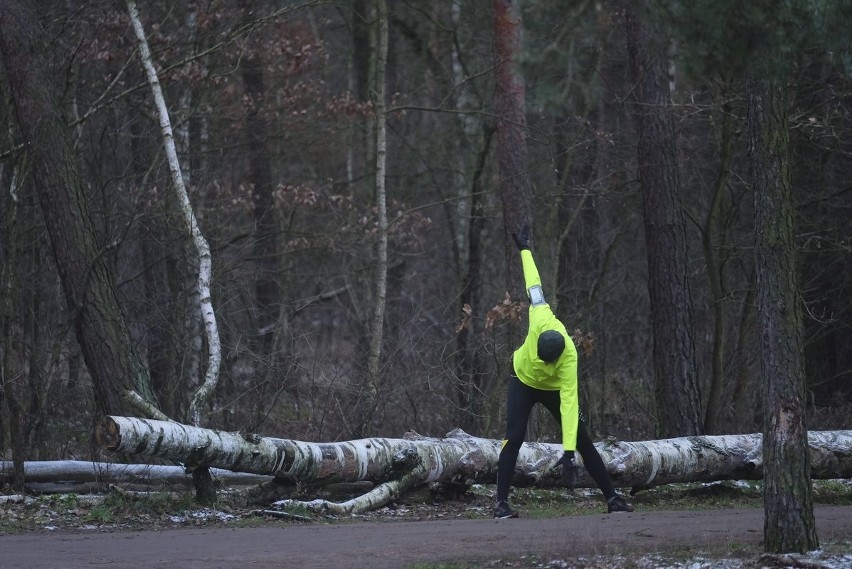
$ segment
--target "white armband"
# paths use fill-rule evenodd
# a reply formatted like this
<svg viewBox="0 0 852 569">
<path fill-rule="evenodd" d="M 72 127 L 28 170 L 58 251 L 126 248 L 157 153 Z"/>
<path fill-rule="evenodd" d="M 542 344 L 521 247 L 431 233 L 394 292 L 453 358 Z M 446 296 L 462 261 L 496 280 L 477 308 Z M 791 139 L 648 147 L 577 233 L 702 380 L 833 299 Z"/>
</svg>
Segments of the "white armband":
<svg viewBox="0 0 852 569">
<path fill-rule="evenodd" d="M 536 285 L 528 289 L 530 301 L 532 306 L 538 306 L 536 305 L 546 304 L 541 285 Z"/>
</svg>

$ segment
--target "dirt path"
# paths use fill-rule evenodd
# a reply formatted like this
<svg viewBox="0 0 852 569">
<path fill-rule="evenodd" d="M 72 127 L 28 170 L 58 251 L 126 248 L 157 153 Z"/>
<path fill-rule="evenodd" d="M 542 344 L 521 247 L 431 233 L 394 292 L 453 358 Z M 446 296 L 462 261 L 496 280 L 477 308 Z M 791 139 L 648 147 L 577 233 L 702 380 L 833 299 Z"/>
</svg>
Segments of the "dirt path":
<svg viewBox="0 0 852 569">
<path fill-rule="evenodd" d="M 317 524 L 254 528 L 183 529 L 141 532 L 28 534 L 0 536 L 0 565 L 5 568 L 51 569 L 108 566 L 112 568 L 173 568 L 190 569 L 299 567 L 304 569 L 353 568 L 397 569 L 416 563 L 447 561 L 482 561 L 530 553 L 571 558 L 601 554 L 636 553 L 677 549 L 697 550 L 716 544 L 759 547 L 763 530 L 763 511 L 759 509 L 689 512 L 656 512 L 543 519 L 422 521 L 418 522 L 373 522 L 331 525 Z M 815 511 L 821 542 L 852 539 L 852 506 L 818 506 Z"/>
</svg>

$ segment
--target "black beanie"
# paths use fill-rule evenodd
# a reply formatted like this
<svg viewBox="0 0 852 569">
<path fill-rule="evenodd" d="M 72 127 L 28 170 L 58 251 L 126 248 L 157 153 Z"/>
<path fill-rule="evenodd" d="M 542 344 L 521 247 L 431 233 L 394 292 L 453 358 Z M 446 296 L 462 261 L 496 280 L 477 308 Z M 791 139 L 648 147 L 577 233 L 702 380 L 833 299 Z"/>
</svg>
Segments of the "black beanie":
<svg viewBox="0 0 852 569">
<path fill-rule="evenodd" d="M 548 330 L 539 335 L 537 349 L 539 358 L 548 363 L 552 363 L 556 361 L 563 352 L 565 345 L 564 336 L 556 330 Z"/>
</svg>

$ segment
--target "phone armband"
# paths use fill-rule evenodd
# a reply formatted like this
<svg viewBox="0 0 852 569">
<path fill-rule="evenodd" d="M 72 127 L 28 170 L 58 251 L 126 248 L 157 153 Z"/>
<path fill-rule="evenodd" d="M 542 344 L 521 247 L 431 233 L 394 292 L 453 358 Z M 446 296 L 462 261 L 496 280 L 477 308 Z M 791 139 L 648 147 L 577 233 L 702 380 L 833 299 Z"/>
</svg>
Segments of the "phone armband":
<svg viewBox="0 0 852 569">
<path fill-rule="evenodd" d="M 536 305 L 546 304 L 541 285 L 536 285 L 528 289 L 530 301 L 532 306 L 538 306 Z"/>
</svg>

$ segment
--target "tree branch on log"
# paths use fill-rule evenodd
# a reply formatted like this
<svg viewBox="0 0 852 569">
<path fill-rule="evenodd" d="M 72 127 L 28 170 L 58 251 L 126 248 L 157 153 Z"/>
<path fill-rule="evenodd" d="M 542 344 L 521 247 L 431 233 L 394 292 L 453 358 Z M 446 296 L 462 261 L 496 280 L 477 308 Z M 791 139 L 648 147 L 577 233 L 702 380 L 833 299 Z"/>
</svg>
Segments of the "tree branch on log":
<svg viewBox="0 0 852 569">
<path fill-rule="evenodd" d="M 172 421 L 169 417 L 154 405 L 145 400 L 139 393 L 131 389 L 124 390 L 124 402 L 146 416 L 159 420 L 166 421 Z"/>
<path fill-rule="evenodd" d="M 271 505 L 284 509 L 295 507 L 301 507 L 317 513 L 340 515 L 347 515 L 358 514 L 376 509 L 394 501 L 409 490 L 421 484 L 426 474 L 417 453 L 403 451 L 400 455 L 395 456 L 393 460 L 403 463 L 407 461 L 415 463 L 404 473 L 400 479 L 382 483 L 369 491 L 357 497 L 341 503 L 320 499 L 308 501 L 302 501 L 289 499 L 277 501 Z"/>
<path fill-rule="evenodd" d="M 312 518 L 278 510 L 261 509 L 251 512 L 255 515 L 260 516 L 267 516 L 282 519 L 310 522 L 314 520 Z"/>
<path fill-rule="evenodd" d="M 299 505 L 312 510 L 343 514 L 363 512 L 389 503 L 395 497 L 420 484 L 435 482 L 459 484 L 494 483 L 501 441 L 474 437 L 457 429 L 442 438 L 428 438 L 410 432 L 403 439 L 373 438 L 327 443 L 306 442 L 206 429 L 175 423 L 126 417 L 108 416 L 97 427 L 96 439 L 101 447 L 114 452 L 154 457 L 242 472 L 271 475 L 286 481 L 319 487 L 340 482 L 371 481 L 378 485 L 358 498 L 340 504 L 318 500 L 306 502 L 282 501 L 277 504 Z M 608 440 L 596 445 L 616 486 L 632 488 L 634 493 L 644 488 L 673 483 L 762 479 L 762 434 L 684 437 L 652 441 L 629 442 Z M 852 478 L 852 430 L 808 433 L 813 479 Z M 521 447 L 513 483 L 518 486 L 557 487 L 560 477 L 555 465 L 563 450 L 559 444 L 528 442 Z M 595 483 L 582 468 L 577 487 L 595 488 Z"/>
</svg>

